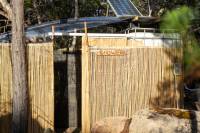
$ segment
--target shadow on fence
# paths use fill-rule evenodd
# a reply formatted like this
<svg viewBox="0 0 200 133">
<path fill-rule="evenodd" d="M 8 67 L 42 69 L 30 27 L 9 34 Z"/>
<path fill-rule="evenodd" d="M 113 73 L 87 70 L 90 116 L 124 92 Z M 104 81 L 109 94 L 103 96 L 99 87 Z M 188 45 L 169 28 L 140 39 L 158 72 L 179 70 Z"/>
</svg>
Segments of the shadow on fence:
<svg viewBox="0 0 200 133">
<path fill-rule="evenodd" d="M 185 109 L 190 109 L 191 111 L 187 111 L 189 112 L 189 117 L 185 117 L 185 119 L 190 119 L 191 123 L 191 129 L 192 133 L 196 133 L 198 132 L 198 128 L 197 117 L 195 111 L 193 111 L 192 110 L 196 110 L 194 99 L 198 100 L 197 99 L 198 95 L 197 92 L 193 92 L 193 102 L 186 100 L 190 100 L 192 99 L 187 99 L 185 98 L 191 95 L 189 93 L 189 95 L 185 93 L 184 88 L 184 83 L 188 84 L 193 83 L 195 82 L 193 81 L 198 81 L 200 78 L 200 67 L 195 67 L 194 65 L 194 69 L 189 72 L 190 73 L 186 73 L 176 76 L 178 75 L 172 75 L 174 76 L 174 80 L 164 79 L 163 82 L 158 83 L 157 88 L 157 90 L 160 95 L 152 99 L 151 100 L 150 102 L 151 106 L 155 107 L 168 108 L 183 108 L 183 105 L 185 105 Z M 180 62 L 182 65 L 182 70 L 184 70 L 183 58 L 183 54 L 180 53 L 184 51 L 176 51 L 176 52 L 172 50 L 164 50 L 164 52 L 167 56 L 171 63 L 175 63 Z M 166 67 L 166 71 L 170 71 L 172 72 L 169 72 L 174 74 L 174 66 L 171 64 L 167 69 Z M 180 116 L 183 117 L 184 119 L 184 116 Z"/>
<path fill-rule="evenodd" d="M 11 133 L 12 127 L 12 114 L 10 113 L 2 112 L 3 108 L 1 108 L 1 114 L 5 114 L 3 115 L 1 115 L 0 118 L 0 133 Z M 48 133 L 53 133 L 53 131 L 49 128 L 45 129 L 43 124 L 42 126 L 37 120 L 33 118 L 29 118 L 28 121 L 28 133 L 45 133 L 43 132 L 48 131 Z M 48 122 L 48 120 L 45 120 L 45 118 L 40 118 L 43 119 L 47 124 Z M 33 113 L 30 111 L 31 109 L 29 108 L 29 113 Z"/>
<path fill-rule="evenodd" d="M 55 105 L 54 109 L 55 109 L 54 117 L 55 121 L 54 122 L 56 131 L 61 132 L 65 131 L 67 128 L 71 127 L 75 127 L 80 128 L 81 126 L 81 54 L 78 50 L 77 52 L 56 52 L 56 57 L 54 61 L 54 71 L 55 93 L 55 97 L 54 101 Z"/>
</svg>

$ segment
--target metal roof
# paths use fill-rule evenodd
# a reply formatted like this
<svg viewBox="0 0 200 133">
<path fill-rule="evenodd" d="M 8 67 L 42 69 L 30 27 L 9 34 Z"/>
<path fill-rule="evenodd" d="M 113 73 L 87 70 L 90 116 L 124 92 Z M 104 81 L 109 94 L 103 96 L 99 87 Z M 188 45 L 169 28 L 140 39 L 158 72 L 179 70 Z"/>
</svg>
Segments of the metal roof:
<svg viewBox="0 0 200 133">
<path fill-rule="evenodd" d="M 25 34 L 27 39 L 41 37 L 47 37 L 50 35 L 47 33 L 52 32 L 52 26 L 56 27 L 55 28 L 55 32 L 60 33 L 67 33 L 74 32 L 75 28 L 77 32 L 84 30 L 84 22 L 87 22 L 87 28 L 89 29 L 106 25 L 111 24 L 118 23 L 123 21 L 127 19 L 120 19 L 116 17 L 84 17 L 86 18 L 72 19 L 63 19 L 47 22 L 40 24 L 32 26 L 25 28 Z M 10 31 L 9 33 L 5 33 L 0 35 L 0 42 L 6 42 L 10 41 L 11 35 Z"/>
</svg>

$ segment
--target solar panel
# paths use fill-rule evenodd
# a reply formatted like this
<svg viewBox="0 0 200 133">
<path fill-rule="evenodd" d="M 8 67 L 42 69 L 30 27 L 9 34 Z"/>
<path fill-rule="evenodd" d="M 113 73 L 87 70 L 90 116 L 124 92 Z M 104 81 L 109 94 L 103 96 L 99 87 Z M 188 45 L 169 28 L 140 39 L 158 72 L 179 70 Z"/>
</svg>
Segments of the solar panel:
<svg viewBox="0 0 200 133">
<path fill-rule="evenodd" d="M 123 17 L 138 16 L 142 16 L 142 15 L 133 3 L 129 0 L 107 0 L 112 9 L 117 17 Z"/>
</svg>

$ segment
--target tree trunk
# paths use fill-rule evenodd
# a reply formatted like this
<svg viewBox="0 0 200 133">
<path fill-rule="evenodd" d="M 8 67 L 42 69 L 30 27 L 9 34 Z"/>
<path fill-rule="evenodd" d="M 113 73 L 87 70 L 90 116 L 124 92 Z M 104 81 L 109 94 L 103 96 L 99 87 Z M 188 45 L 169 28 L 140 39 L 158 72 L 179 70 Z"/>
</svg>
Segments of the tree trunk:
<svg viewBox="0 0 200 133">
<path fill-rule="evenodd" d="M 74 0 L 74 8 L 75 10 L 74 15 L 74 19 L 78 19 L 79 15 L 79 7 L 78 0 Z M 75 35 L 73 38 L 72 45 L 72 47 L 75 48 L 76 43 L 77 39 Z M 74 29 L 74 33 L 78 32 L 76 31 L 78 30 Z"/>
<path fill-rule="evenodd" d="M 74 14 L 75 19 L 78 19 L 79 15 L 79 7 L 78 0 L 75 0 L 75 16 Z"/>
<path fill-rule="evenodd" d="M 38 8 L 37 1 L 36 0 L 32 0 L 33 7 L 35 11 L 37 16 L 36 15 L 38 24 L 41 24 L 42 23 L 41 18 L 41 16 Z"/>
<path fill-rule="evenodd" d="M 12 65 L 12 73 L 13 81 L 12 85 L 13 93 L 13 108 L 12 127 L 12 133 L 27 133 L 28 113 L 28 97 L 27 76 L 27 72 L 26 55 L 26 51 L 24 37 L 24 0 L 12 0 L 12 11 L 13 9 L 12 18 L 12 43 L 11 47 Z"/>
</svg>

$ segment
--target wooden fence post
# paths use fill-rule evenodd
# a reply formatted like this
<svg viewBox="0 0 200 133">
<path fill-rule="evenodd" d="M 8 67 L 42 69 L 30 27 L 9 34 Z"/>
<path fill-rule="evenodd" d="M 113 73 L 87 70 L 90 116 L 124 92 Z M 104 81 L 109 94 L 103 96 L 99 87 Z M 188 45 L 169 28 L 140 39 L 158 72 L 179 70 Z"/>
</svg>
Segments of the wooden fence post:
<svg viewBox="0 0 200 133">
<path fill-rule="evenodd" d="M 82 133 L 89 133 L 90 131 L 90 120 L 89 113 L 90 115 L 89 110 L 89 54 L 87 33 L 87 29 L 86 22 L 85 23 L 85 37 L 82 38 Z"/>
</svg>

